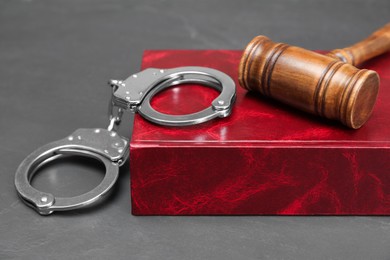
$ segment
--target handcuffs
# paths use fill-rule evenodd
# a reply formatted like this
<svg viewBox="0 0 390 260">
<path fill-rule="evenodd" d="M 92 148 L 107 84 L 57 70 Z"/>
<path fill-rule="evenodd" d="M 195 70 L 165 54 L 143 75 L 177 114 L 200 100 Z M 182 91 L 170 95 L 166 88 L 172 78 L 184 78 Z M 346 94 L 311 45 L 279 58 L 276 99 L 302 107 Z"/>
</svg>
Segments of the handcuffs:
<svg viewBox="0 0 390 260">
<path fill-rule="evenodd" d="M 110 105 L 109 125 L 107 129 L 96 128 L 92 129 L 78 129 L 66 138 L 42 146 L 25 158 L 18 168 L 15 175 L 15 185 L 17 192 L 23 201 L 42 215 L 48 215 L 55 211 L 64 211 L 86 207 L 91 204 L 98 201 L 112 189 L 118 177 L 119 169 L 127 159 L 129 154 L 129 140 L 116 133 L 124 111 L 128 110 L 134 113 L 138 113 L 144 118 L 154 123 L 169 126 L 184 126 L 198 124 L 219 117 L 226 117 L 230 115 L 236 95 L 235 83 L 229 76 L 222 72 L 214 69 L 203 67 L 179 67 L 171 69 L 161 69 L 149 68 L 131 76 L 124 81 L 112 80 L 108 83 L 113 88 Z M 98 186 L 88 192 L 81 195 L 67 198 L 61 197 L 56 197 L 52 194 L 40 191 L 31 186 L 30 181 L 39 168 L 51 161 L 66 155 L 87 156 L 100 161 L 104 164 L 106 171 L 104 178 Z M 183 115 L 171 115 L 158 112 L 151 106 L 150 102 L 154 95 L 167 88 L 182 84 L 198 84 L 208 86 L 220 90 L 220 95 L 212 101 L 211 106 L 199 112 Z"/>
</svg>

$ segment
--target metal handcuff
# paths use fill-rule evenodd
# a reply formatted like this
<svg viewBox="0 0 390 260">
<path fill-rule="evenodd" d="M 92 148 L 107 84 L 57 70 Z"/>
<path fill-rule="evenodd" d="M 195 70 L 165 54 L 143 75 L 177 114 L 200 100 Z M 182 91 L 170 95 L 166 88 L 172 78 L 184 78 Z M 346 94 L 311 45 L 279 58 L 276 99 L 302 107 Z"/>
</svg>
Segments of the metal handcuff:
<svg viewBox="0 0 390 260">
<path fill-rule="evenodd" d="M 112 80 L 108 83 L 113 89 L 110 105 L 110 121 L 107 129 L 96 128 L 92 129 L 79 129 L 67 137 L 40 147 L 23 160 L 15 173 L 15 187 L 22 200 L 42 215 L 48 215 L 55 211 L 63 211 L 81 208 L 98 201 L 106 195 L 114 185 L 118 177 L 119 169 L 127 159 L 129 154 L 129 140 L 117 134 L 117 129 L 120 123 L 124 110 L 128 110 L 134 113 L 138 113 L 147 120 L 157 124 L 169 126 L 184 126 L 198 124 L 219 117 L 225 117 L 230 115 L 236 95 L 235 83 L 229 76 L 222 72 L 214 69 L 203 67 L 180 67 L 171 69 L 159 69 L 151 68 L 132 75 L 124 81 Z M 67 198 L 55 196 L 49 193 L 40 191 L 31 186 L 31 179 L 39 168 L 51 161 L 66 155 L 87 156 L 100 161 L 104 164 L 106 171 L 105 175 L 100 184 L 90 191 L 81 195 Z M 161 113 L 152 108 L 150 102 L 154 95 L 167 88 L 178 85 L 191 83 L 209 86 L 220 91 L 220 95 L 212 102 L 210 107 L 195 113 L 183 115 L 171 115 Z"/>
</svg>

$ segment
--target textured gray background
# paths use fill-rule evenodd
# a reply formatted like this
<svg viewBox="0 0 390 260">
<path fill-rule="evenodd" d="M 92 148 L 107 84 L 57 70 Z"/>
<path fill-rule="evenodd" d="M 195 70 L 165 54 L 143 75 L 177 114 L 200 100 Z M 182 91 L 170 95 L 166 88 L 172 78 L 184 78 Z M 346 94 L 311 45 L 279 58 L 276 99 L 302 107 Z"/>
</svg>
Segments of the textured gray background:
<svg viewBox="0 0 390 260">
<path fill-rule="evenodd" d="M 0 1 L 0 205 L 0 259 L 277 259 L 390 259 L 390 218 L 386 217 L 135 217 L 130 214 L 129 185 L 129 168 L 123 166 L 116 191 L 99 207 L 68 213 L 58 213 L 43 218 L 20 202 L 16 194 L 13 182 L 15 169 L 28 153 L 46 143 L 63 137 L 80 127 L 102 127 L 107 124 L 106 107 L 110 91 L 105 82 L 112 78 L 124 78 L 139 69 L 143 49 L 242 49 L 254 35 L 265 34 L 276 40 L 313 49 L 329 49 L 346 46 L 361 39 L 390 20 L 390 0 L 323 1 L 299 0 L 281 1 L 198 1 L 112 1 L 96 0 L 40 1 L 36 0 L 8 1 Z M 90 189 L 102 179 L 102 169 L 93 165 L 89 160 L 65 160 L 42 170 L 34 180 L 34 187 L 62 196 L 77 195 Z M 123 132 L 130 137 L 129 127 Z"/>
</svg>

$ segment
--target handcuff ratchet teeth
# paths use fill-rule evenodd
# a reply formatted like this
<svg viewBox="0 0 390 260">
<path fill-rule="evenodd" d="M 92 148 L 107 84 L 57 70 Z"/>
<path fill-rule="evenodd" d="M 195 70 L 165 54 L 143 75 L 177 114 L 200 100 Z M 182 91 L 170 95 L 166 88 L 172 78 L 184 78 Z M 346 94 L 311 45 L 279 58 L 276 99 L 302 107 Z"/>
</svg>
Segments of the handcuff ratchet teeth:
<svg viewBox="0 0 390 260">
<path fill-rule="evenodd" d="M 214 69 L 203 67 L 180 67 L 171 69 L 161 69 L 149 68 L 131 76 L 123 81 L 112 79 L 109 83 L 113 90 L 109 108 L 110 114 L 108 129 L 81 129 L 77 130 L 66 138 L 50 143 L 39 148 L 25 158 L 18 168 L 15 175 L 15 185 L 17 192 L 24 202 L 33 208 L 41 215 L 47 215 L 55 211 L 63 211 L 82 208 L 101 200 L 113 187 L 118 177 L 120 167 L 127 160 L 129 152 L 129 140 L 119 135 L 116 131 L 119 125 L 124 111 L 129 110 L 134 113 L 138 113 L 147 120 L 157 124 L 169 126 L 182 126 L 199 124 L 217 117 L 225 117 L 230 115 L 236 95 L 235 83 L 229 76 L 222 72 Z M 57 197 L 49 193 L 40 191 L 31 186 L 31 180 L 36 172 L 45 164 L 66 155 L 83 156 L 91 157 L 103 163 L 106 171 L 105 175 L 101 183 L 90 191 L 81 195 L 67 198 Z M 208 86 L 220 90 L 220 95 L 212 102 L 210 107 L 195 113 L 184 115 L 171 115 L 158 112 L 151 106 L 150 102 L 154 95 L 167 88 L 182 84 L 198 84 Z"/>
</svg>

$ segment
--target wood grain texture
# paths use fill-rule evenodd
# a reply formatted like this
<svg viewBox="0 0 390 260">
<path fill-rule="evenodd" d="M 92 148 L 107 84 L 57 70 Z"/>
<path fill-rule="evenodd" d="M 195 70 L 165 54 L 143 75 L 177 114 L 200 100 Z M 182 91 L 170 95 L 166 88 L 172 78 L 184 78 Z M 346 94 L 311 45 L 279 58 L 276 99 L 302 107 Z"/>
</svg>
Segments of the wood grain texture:
<svg viewBox="0 0 390 260">
<path fill-rule="evenodd" d="M 340 60 L 344 62 L 349 63 L 355 66 L 360 64 L 372 58 L 382 54 L 386 52 L 390 51 L 390 22 L 372 34 L 367 38 L 349 47 L 342 49 L 338 49 L 334 50 L 327 54 L 327 55 Z"/>
<path fill-rule="evenodd" d="M 339 126 L 335 123 L 324 124 L 323 121 L 282 105 L 276 106 L 277 102 L 259 98 L 238 87 L 234 109 L 229 117 L 213 120 L 206 123 L 178 129 L 154 124 L 136 114 L 130 149 L 130 158 L 132 209 L 133 215 L 348 215 L 390 215 L 390 139 L 390 103 L 385 101 L 390 99 L 390 54 L 367 63 L 367 67 L 378 71 L 383 78 L 383 86 L 375 109 L 376 113 L 362 129 L 355 131 Z M 149 50 L 144 53 L 142 69 L 151 67 L 164 68 L 193 65 L 209 67 L 223 71 L 237 80 L 237 68 L 243 51 L 215 50 Z M 217 94 L 204 87 L 194 85 L 183 87 L 176 86 L 160 93 L 153 101 L 154 108 L 165 113 L 188 112 L 208 106 Z M 329 92 L 330 83 L 340 70 L 353 67 L 335 60 L 323 74 L 317 99 L 322 100 L 322 93 Z M 283 46 L 279 46 L 278 51 L 274 51 L 264 63 L 275 73 L 283 56 L 288 54 L 290 47 L 281 52 Z M 355 70 L 357 74 L 347 79 L 344 99 L 351 95 L 350 88 L 356 84 L 365 70 Z"/>
<path fill-rule="evenodd" d="M 360 70 L 352 65 L 341 61 L 341 52 L 333 52 L 329 55 L 323 55 L 301 48 L 281 43 L 276 43 L 264 36 L 257 36 L 249 43 L 244 52 L 239 65 L 239 81 L 241 86 L 246 89 L 260 92 L 264 96 L 271 97 L 304 111 L 338 121 L 351 128 L 358 129 L 367 121 L 370 116 L 376 100 L 379 88 L 379 77 L 375 71 L 367 70 Z M 384 50 L 372 47 L 371 51 L 366 49 L 364 54 L 359 54 L 345 60 L 356 62 L 376 55 Z M 347 53 L 363 53 L 354 48 L 343 51 Z M 380 37 L 381 43 L 377 46 L 384 46 L 384 38 Z M 370 40 L 370 47 L 375 45 L 376 40 Z"/>
</svg>

